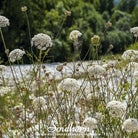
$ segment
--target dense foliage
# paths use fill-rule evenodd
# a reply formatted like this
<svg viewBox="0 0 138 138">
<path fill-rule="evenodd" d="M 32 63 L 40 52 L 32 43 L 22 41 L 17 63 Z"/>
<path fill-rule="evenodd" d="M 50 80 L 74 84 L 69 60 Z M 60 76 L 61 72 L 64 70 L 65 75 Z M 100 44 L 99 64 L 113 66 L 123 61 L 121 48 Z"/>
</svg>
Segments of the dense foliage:
<svg viewBox="0 0 138 138">
<path fill-rule="evenodd" d="M 73 49 L 73 45 L 69 38 L 69 33 L 73 30 L 79 30 L 83 34 L 80 42 L 80 56 L 82 59 L 87 52 L 89 48 L 91 42 L 91 38 L 94 34 L 102 36 L 104 31 L 106 27 L 106 23 L 111 20 L 112 26 L 106 32 L 102 38 L 99 54 L 105 54 L 106 51 L 112 43 L 114 47 L 112 52 L 117 53 L 123 52 L 124 48 L 129 45 L 133 43 L 132 35 L 129 31 L 131 27 L 138 25 L 138 15 L 136 14 L 138 9 L 137 5 L 137 0 L 121 0 L 117 7 L 114 6 L 114 0 L 69 0 L 71 1 L 65 0 L 38 0 L 40 1 L 34 0 L 25 0 L 23 1 L 7 0 L 0 1 L 0 14 L 5 16 L 10 19 L 10 25 L 8 28 L 4 28 L 3 30 L 8 48 L 10 51 L 16 48 L 26 49 L 30 52 L 30 38 L 28 33 L 27 16 L 28 16 L 30 24 L 31 36 L 32 37 L 37 34 L 42 32 L 47 34 L 51 36 L 53 41 L 54 46 L 51 50 L 48 59 L 53 62 L 56 61 L 63 61 L 67 60 L 67 61 L 71 60 Z M 4 51 L 3 45 L 0 39 L 0 48 L 1 46 L 0 57 L 6 61 L 6 54 L 2 51 Z M 28 6 L 27 15 L 21 11 L 21 7 L 25 5 Z M 71 16 L 66 17 L 65 10 L 71 11 Z M 29 61 L 26 57 L 26 64 Z M 88 59 L 88 57 L 85 58 Z"/>
</svg>

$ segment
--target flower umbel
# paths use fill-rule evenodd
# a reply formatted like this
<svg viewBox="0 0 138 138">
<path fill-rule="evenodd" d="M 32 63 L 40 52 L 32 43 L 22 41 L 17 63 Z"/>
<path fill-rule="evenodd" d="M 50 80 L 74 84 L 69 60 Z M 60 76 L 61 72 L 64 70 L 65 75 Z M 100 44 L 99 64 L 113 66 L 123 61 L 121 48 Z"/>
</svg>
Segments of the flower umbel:
<svg viewBox="0 0 138 138">
<path fill-rule="evenodd" d="M 25 51 L 23 51 L 20 49 L 16 49 L 12 51 L 11 51 L 9 55 L 10 60 L 11 62 L 15 62 L 16 60 L 20 60 L 23 56 L 25 53 Z"/>
<path fill-rule="evenodd" d="M 89 76 L 94 75 L 102 75 L 106 73 L 106 72 L 105 68 L 99 65 L 92 65 L 94 66 L 90 66 L 88 69 Z"/>
<path fill-rule="evenodd" d="M 122 56 L 123 60 L 133 61 L 137 61 L 138 59 L 138 51 L 136 50 L 126 50 L 123 54 Z"/>
<path fill-rule="evenodd" d="M 45 111 L 47 109 L 46 100 L 42 97 L 37 97 L 33 99 L 33 103 L 32 103 L 34 110 L 39 112 L 40 107 L 42 111 Z"/>
<path fill-rule="evenodd" d="M 0 16 L 0 28 L 3 27 L 9 26 L 10 25 L 9 20 L 9 19 L 3 16 Z"/>
<path fill-rule="evenodd" d="M 119 101 L 110 101 L 107 105 L 107 107 L 105 108 L 109 109 L 109 114 L 113 117 L 121 117 L 124 113 L 126 109 L 126 106 L 125 108 L 124 104 Z"/>
<path fill-rule="evenodd" d="M 31 46 L 35 46 L 37 48 L 41 50 L 45 50 L 49 47 L 52 47 L 52 41 L 50 37 L 51 36 L 49 36 L 46 34 L 41 33 L 36 35 L 32 38 L 31 42 Z"/>
<path fill-rule="evenodd" d="M 125 131 L 129 133 L 135 132 L 138 131 L 138 121 L 137 120 L 133 118 L 128 118 L 130 119 L 125 120 L 123 124 L 124 126 Z"/>
<path fill-rule="evenodd" d="M 87 117 L 89 118 L 85 118 L 84 122 L 83 120 L 83 125 L 87 127 L 91 130 L 98 128 L 97 127 L 97 120 L 95 118 Z"/>
<path fill-rule="evenodd" d="M 64 91 L 75 92 L 79 90 L 80 88 L 80 86 L 77 80 L 75 79 L 69 78 L 65 78 L 67 79 L 62 80 L 60 84 L 59 83 L 59 88 Z"/>
<path fill-rule="evenodd" d="M 130 32 L 134 34 L 134 37 L 138 37 L 138 27 L 134 27 L 130 29 Z"/>
<path fill-rule="evenodd" d="M 74 30 L 70 33 L 69 38 L 74 41 L 76 41 L 80 36 L 81 38 L 82 33 L 81 32 L 77 30 Z"/>
</svg>

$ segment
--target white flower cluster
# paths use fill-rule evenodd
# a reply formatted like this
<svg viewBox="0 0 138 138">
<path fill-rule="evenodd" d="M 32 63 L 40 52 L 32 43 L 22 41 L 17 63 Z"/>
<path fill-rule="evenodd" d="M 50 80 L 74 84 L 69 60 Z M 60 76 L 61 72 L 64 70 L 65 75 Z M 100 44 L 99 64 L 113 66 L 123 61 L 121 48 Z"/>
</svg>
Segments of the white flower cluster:
<svg viewBox="0 0 138 138">
<path fill-rule="evenodd" d="M 6 66 L 2 65 L 0 65 L 0 72 L 2 72 L 6 70 L 8 68 Z"/>
<path fill-rule="evenodd" d="M 3 27 L 9 26 L 10 25 L 9 20 L 10 19 L 5 18 L 7 17 L 1 16 L 0 17 L 0 28 Z"/>
<path fill-rule="evenodd" d="M 42 97 L 36 97 L 35 99 L 34 97 L 32 104 L 35 111 L 39 112 L 40 110 L 41 107 L 41 111 L 46 111 L 47 109 L 46 100 Z"/>
<path fill-rule="evenodd" d="M 123 124 L 124 128 L 126 132 L 130 133 L 138 131 L 138 123 L 137 119 L 133 118 L 128 118 L 130 119 L 125 120 Z"/>
<path fill-rule="evenodd" d="M 11 62 L 15 62 L 16 60 L 20 60 L 23 56 L 25 53 L 25 51 L 23 51 L 20 49 L 16 49 L 12 51 L 11 51 L 9 55 L 10 60 Z"/>
<path fill-rule="evenodd" d="M 84 122 L 83 120 L 83 125 L 87 127 L 91 130 L 98 128 L 97 127 L 97 120 L 95 118 L 87 117 L 89 118 L 85 118 Z"/>
<path fill-rule="evenodd" d="M 77 30 L 74 30 L 70 33 L 69 38 L 74 41 L 76 41 L 80 36 L 81 38 L 82 33 L 81 32 Z"/>
<path fill-rule="evenodd" d="M 127 50 L 123 53 L 122 58 L 124 60 L 133 61 L 137 61 L 138 59 L 138 50 Z"/>
<path fill-rule="evenodd" d="M 59 87 L 58 85 L 59 89 L 64 90 L 62 91 L 74 92 L 74 93 L 80 89 L 80 86 L 77 80 L 72 78 L 67 78 L 63 80 L 62 80 L 59 85 Z"/>
<path fill-rule="evenodd" d="M 134 34 L 134 37 L 138 37 L 138 27 L 134 27 L 130 29 L 130 32 Z"/>
<path fill-rule="evenodd" d="M 90 76 L 92 75 L 96 75 L 94 74 L 98 75 L 102 75 L 106 73 L 106 71 L 104 67 L 99 65 L 94 65 L 88 68 L 88 72 Z"/>
<path fill-rule="evenodd" d="M 106 108 L 109 110 L 109 114 L 113 117 L 121 117 L 125 112 L 126 108 L 124 104 L 119 101 L 111 101 L 107 104 Z"/>
<path fill-rule="evenodd" d="M 112 68 L 115 67 L 113 68 L 117 67 L 118 63 L 119 62 L 115 60 L 113 61 L 109 61 L 107 65 L 109 68 Z"/>
<path fill-rule="evenodd" d="M 3 96 L 7 94 L 11 91 L 11 88 L 6 86 L 7 87 L 2 86 L 4 87 L 0 87 L 0 96 Z"/>
<path fill-rule="evenodd" d="M 134 62 L 129 62 L 131 63 L 127 64 L 127 70 L 130 70 L 135 69 L 133 70 L 138 70 L 138 63 Z"/>
<path fill-rule="evenodd" d="M 35 46 L 37 48 L 41 50 L 45 50 L 49 47 L 52 47 L 52 41 L 50 37 L 51 36 L 49 36 L 46 34 L 41 33 L 36 35 L 32 38 L 31 42 L 31 46 Z"/>
</svg>

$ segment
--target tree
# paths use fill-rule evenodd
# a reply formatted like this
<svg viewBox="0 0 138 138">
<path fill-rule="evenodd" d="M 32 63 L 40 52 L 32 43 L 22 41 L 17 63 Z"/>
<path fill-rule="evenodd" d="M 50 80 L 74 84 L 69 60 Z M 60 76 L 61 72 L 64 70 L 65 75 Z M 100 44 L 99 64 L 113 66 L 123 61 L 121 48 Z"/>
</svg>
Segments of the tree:
<svg viewBox="0 0 138 138">
<path fill-rule="evenodd" d="M 130 18 L 124 17 L 122 18 L 116 22 L 116 28 L 119 29 L 119 30 L 124 32 L 130 30 Z"/>
<path fill-rule="evenodd" d="M 116 22 L 120 20 L 120 19 L 125 17 L 129 19 L 131 18 L 131 15 L 126 12 L 125 12 L 118 10 L 114 10 L 114 12 L 111 17 L 111 20 L 114 25 L 116 24 Z"/>
<path fill-rule="evenodd" d="M 120 0 L 118 7 L 117 5 L 117 9 L 122 10 L 120 11 L 125 11 L 129 13 L 133 13 L 132 12 L 137 4 L 138 4 L 138 1 L 136 0 L 122 0 L 121 2 Z"/>
<path fill-rule="evenodd" d="M 94 0 L 93 3 L 94 6 L 97 11 L 100 11 L 101 3 L 100 5 L 100 0 Z"/>
<path fill-rule="evenodd" d="M 112 10 L 114 7 L 114 1 L 112 0 L 100 0 L 101 7 L 100 8 L 100 12 L 103 13 L 104 11 L 108 11 L 110 15 L 112 14 Z"/>
<path fill-rule="evenodd" d="M 131 20 L 131 25 L 133 26 L 137 26 L 138 24 L 138 6 L 136 6 L 132 13 Z"/>
<path fill-rule="evenodd" d="M 102 43 L 102 50 L 105 54 L 107 50 L 108 49 L 110 44 L 112 44 L 114 46 L 113 51 L 115 53 L 119 53 L 124 51 L 125 47 L 126 44 L 127 46 L 131 44 L 133 41 L 133 37 L 129 30 L 124 32 L 117 29 L 114 30 L 109 32 L 108 31 L 107 35 L 105 35 L 103 40 Z"/>
</svg>

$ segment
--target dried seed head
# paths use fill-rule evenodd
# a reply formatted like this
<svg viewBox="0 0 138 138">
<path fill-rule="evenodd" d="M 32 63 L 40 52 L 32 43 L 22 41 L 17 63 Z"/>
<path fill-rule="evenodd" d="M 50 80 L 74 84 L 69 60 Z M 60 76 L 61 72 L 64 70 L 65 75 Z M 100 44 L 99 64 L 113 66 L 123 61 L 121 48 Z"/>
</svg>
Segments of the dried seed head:
<svg viewBox="0 0 138 138">
<path fill-rule="evenodd" d="M 111 49 L 113 49 L 114 47 L 111 43 L 109 47 Z"/>
<path fill-rule="evenodd" d="M 66 66 L 67 64 L 67 62 L 65 62 L 64 61 L 63 66 Z"/>
<path fill-rule="evenodd" d="M 42 65 L 42 69 L 45 69 L 45 65 Z"/>
<path fill-rule="evenodd" d="M 114 55 L 113 54 L 112 57 L 115 61 L 116 59 Z"/>
<path fill-rule="evenodd" d="M 107 24 L 109 27 L 112 26 L 112 23 L 109 21 L 108 20 Z"/>
<path fill-rule="evenodd" d="M 5 52 L 7 54 L 9 54 L 9 49 L 6 49 Z"/>
<path fill-rule="evenodd" d="M 118 58 L 118 61 L 121 61 L 121 58 Z"/>
<path fill-rule="evenodd" d="M 57 71 L 61 72 L 63 68 L 63 65 L 58 65 L 56 69 Z"/>
<path fill-rule="evenodd" d="M 71 14 L 71 12 L 66 10 L 65 9 L 65 14 L 68 16 L 72 15 Z"/>
<path fill-rule="evenodd" d="M 77 66 L 80 66 L 81 64 L 82 63 L 78 62 Z"/>
</svg>

